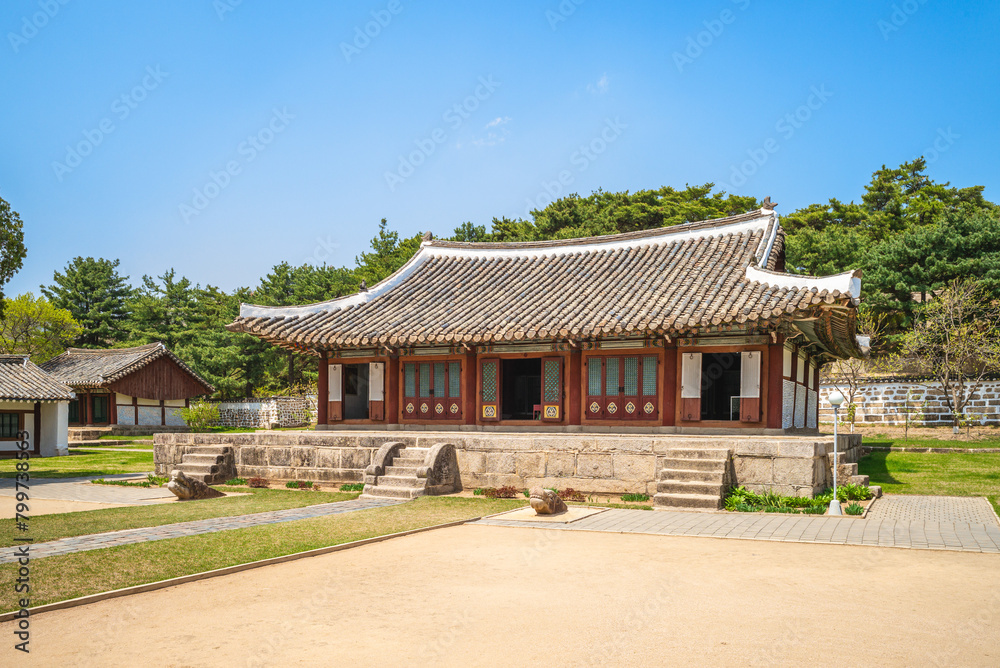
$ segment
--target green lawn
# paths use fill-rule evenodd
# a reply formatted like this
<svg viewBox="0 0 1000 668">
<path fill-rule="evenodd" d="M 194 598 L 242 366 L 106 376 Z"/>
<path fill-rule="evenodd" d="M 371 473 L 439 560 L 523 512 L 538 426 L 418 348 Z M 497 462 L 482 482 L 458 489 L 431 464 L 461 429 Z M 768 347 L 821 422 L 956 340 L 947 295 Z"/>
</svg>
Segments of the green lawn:
<svg viewBox="0 0 1000 668">
<path fill-rule="evenodd" d="M 29 460 L 30 466 L 30 477 L 35 478 L 56 478 L 153 472 L 153 452 L 106 452 L 99 449 L 78 448 L 70 450 L 70 455 L 58 457 L 33 457 Z M 19 460 L 3 459 L 0 463 L 0 478 L 14 478 L 16 473 L 15 467 Z"/>
<path fill-rule="evenodd" d="M 127 441 L 132 441 L 139 440 L 152 442 L 154 439 L 154 435 L 119 435 L 105 434 L 100 436 L 98 440 Z"/>
<path fill-rule="evenodd" d="M 867 446 L 882 446 L 905 447 L 961 449 L 966 448 L 1000 448 L 1000 438 L 975 438 L 968 440 L 949 440 L 924 437 L 914 437 L 904 438 L 900 436 L 893 436 L 876 433 L 869 435 L 864 435 L 863 443 Z"/>
<path fill-rule="evenodd" d="M 124 546 L 31 560 L 32 593 L 31 600 L 33 606 L 121 588 L 357 540 L 496 513 L 525 505 L 527 500 L 492 500 L 451 497 L 423 497 L 404 504 L 313 519 Z M 3 567 L 0 571 L 0 591 L 12 591 L 17 570 Z M 0 603 L 3 612 L 14 609 L 14 597 L 5 596 Z"/>
<path fill-rule="evenodd" d="M 881 486 L 884 492 L 894 494 L 948 495 L 953 496 L 986 496 L 1000 513 L 1000 454 L 873 452 L 859 461 L 859 473 L 870 476 L 871 484 Z"/>
<path fill-rule="evenodd" d="M 82 446 L 74 446 L 71 441 L 69 448 L 71 452 L 75 452 L 87 450 L 91 450 L 104 451 L 112 449 L 143 450 L 149 450 L 151 453 L 154 447 L 152 443 L 137 443 L 131 441 L 127 443 L 117 443 L 112 441 L 101 443 L 92 443 Z"/>
<path fill-rule="evenodd" d="M 60 514 L 34 516 L 31 520 L 32 535 L 36 543 L 60 538 L 127 529 L 154 526 L 217 517 L 227 517 L 268 511 L 302 507 L 357 498 L 359 493 L 323 492 L 310 492 L 287 490 L 256 489 L 219 486 L 222 491 L 245 493 L 249 495 L 206 500 L 126 507 Z M 14 545 L 13 533 L 0 534 L 0 546 Z"/>
</svg>

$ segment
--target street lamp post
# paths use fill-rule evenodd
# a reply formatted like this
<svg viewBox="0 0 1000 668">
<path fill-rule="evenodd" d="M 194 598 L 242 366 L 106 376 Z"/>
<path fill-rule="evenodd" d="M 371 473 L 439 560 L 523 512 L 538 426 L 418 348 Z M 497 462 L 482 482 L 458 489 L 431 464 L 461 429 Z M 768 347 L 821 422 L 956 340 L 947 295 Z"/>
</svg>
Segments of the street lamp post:
<svg viewBox="0 0 1000 668">
<path fill-rule="evenodd" d="M 838 443 L 838 434 L 839 408 L 845 400 L 844 396 L 839 391 L 835 390 L 829 395 L 828 400 L 833 407 L 834 415 L 834 439 L 833 462 L 833 498 L 830 503 L 829 510 L 829 515 L 842 515 L 842 509 L 837 494 Z"/>
</svg>

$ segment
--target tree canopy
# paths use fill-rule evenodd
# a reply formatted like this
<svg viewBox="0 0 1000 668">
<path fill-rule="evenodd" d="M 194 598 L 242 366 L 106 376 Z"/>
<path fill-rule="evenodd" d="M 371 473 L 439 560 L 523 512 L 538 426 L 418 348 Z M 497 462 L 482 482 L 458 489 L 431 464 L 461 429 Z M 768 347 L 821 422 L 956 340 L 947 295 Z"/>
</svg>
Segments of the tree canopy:
<svg viewBox="0 0 1000 668">
<path fill-rule="evenodd" d="M 77 257 L 61 272 L 55 270 L 52 285 L 41 287 L 41 291 L 56 307 L 68 310 L 75 320 L 81 324 L 83 331 L 75 342 L 82 347 L 98 348 L 112 346 L 128 339 L 128 320 L 130 315 L 127 304 L 132 295 L 132 291 L 127 282 L 127 277 L 120 276 L 117 271 L 120 261 L 88 257 Z"/>
<path fill-rule="evenodd" d="M 17 212 L 13 211 L 7 201 L 0 197 L 0 317 L 3 317 L 4 301 L 4 287 L 22 266 L 26 253 L 23 235 L 23 224 Z"/>
</svg>

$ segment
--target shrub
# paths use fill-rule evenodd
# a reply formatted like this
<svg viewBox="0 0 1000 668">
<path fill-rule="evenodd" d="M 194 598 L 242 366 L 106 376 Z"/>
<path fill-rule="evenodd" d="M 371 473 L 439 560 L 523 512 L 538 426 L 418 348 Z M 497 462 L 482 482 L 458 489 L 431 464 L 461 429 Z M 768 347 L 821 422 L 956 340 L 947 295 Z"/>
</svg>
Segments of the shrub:
<svg viewBox="0 0 1000 668">
<path fill-rule="evenodd" d="M 854 483 L 849 483 L 842 486 L 838 486 L 837 495 L 839 500 L 843 502 L 847 501 L 866 500 L 871 498 L 872 494 L 868 486 Z"/>
<path fill-rule="evenodd" d="M 349 492 L 359 491 L 363 491 L 364 487 L 364 483 L 348 483 L 340 486 L 340 491 Z"/>
<path fill-rule="evenodd" d="M 247 480 L 247 485 L 252 488 L 268 488 L 268 483 L 266 479 L 259 477 L 253 477 Z"/>
<path fill-rule="evenodd" d="M 523 495 L 527 498 L 530 498 L 530 490 L 528 489 L 524 489 L 523 491 Z"/>
<path fill-rule="evenodd" d="M 558 496 L 565 501 L 585 502 L 586 498 L 583 493 L 579 492 L 572 488 L 568 488 L 559 492 L 558 491 Z"/>
<path fill-rule="evenodd" d="M 844 509 L 844 512 L 848 515 L 858 516 L 863 515 L 864 509 L 859 503 L 853 502 Z"/>
<path fill-rule="evenodd" d="M 491 490 L 496 489 L 491 487 L 489 488 L 478 488 L 474 489 L 473 494 L 476 496 L 483 496 L 485 495 L 487 490 Z"/>
<path fill-rule="evenodd" d="M 246 485 L 247 483 L 246 479 L 237 477 L 238 478 L 233 478 L 226 481 L 224 485 L 233 486 L 239 486 Z"/>
<path fill-rule="evenodd" d="M 800 511 L 804 514 L 810 514 L 821 515 L 826 513 L 826 507 L 822 505 L 804 508 Z"/>
<path fill-rule="evenodd" d="M 519 492 L 519 490 L 512 486 L 505 486 L 498 488 L 484 488 L 484 496 L 491 499 L 510 499 L 515 498 Z"/>
<path fill-rule="evenodd" d="M 314 485 L 313 481 L 300 481 L 299 484 L 299 488 L 306 489 L 310 489 L 314 487 Z"/>
<path fill-rule="evenodd" d="M 208 431 L 211 426 L 219 420 L 219 409 L 218 404 L 210 403 L 200 399 L 189 407 L 176 410 L 174 414 L 179 414 L 184 421 L 193 432 L 203 432 Z"/>
<path fill-rule="evenodd" d="M 169 477 L 165 476 L 157 476 L 153 474 L 148 474 L 147 477 L 149 483 L 154 486 L 159 487 L 168 482 L 169 482 Z"/>
<path fill-rule="evenodd" d="M 637 494 L 624 494 L 620 497 L 623 502 L 644 502 L 649 500 L 649 494 L 639 493 Z"/>
<path fill-rule="evenodd" d="M 285 487 L 291 489 L 297 489 L 301 486 L 300 485 L 299 481 L 289 481 L 285 483 Z"/>
</svg>

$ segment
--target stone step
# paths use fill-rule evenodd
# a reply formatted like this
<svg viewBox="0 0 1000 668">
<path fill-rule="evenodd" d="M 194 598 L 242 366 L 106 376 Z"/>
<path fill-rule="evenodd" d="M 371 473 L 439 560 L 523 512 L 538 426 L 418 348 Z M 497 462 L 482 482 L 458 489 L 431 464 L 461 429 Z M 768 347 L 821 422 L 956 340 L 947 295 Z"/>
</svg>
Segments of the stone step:
<svg viewBox="0 0 1000 668">
<path fill-rule="evenodd" d="M 365 474 L 362 482 L 367 486 L 368 485 L 374 486 L 377 482 L 377 477 L 371 475 Z"/>
<path fill-rule="evenodd" d="M 397 476 L 416 477 L 417 467 L 413 466 L 398 466 L 394 464 L 391 466 L 386 467 L 384 475 L 389 476 Z"/>
<path fill-rule="evenodd" d="M 174 467 L 174 470 L 179 470 L 189 475 L 214 475 L 220 472 L 220 466 L 216 464 L 199 464 L 183 462 Z"/>
<path fill-rule="evenodd" d="M 412 476 L 383 475 L 378 477 L 378 487 L 409 488 L 420 489 L 424 489 L 424 481 Z"/>
<path fill-rule="evenodd" d="M 231 446 L 217 445 L 208 445 L 206 446 L 197 446 L 193 449 L 189 450 L 187 454 L 212 455 L 220 456 L 228 454 L 232 452 Z"/>
<path fill-rule="evenodd" d="M 414 457 L 394 457 L 392 463 L 392 467 L 407 467 L 414 468 L 423 466 L 425 459 L 422 457 L 418 458 Z"/>
<path fill-rule="evenodd" d="M 724 481 L 725 473 L 724 469 L 720 467 L 719 469 L 710 471 L 686 469 L 681 469 L 665 468 L 660 471 L 659 476 L 659 480 L 666 481 L 689 481 L 722 484 Z"/>
<path fill-rule="evenodd" d="M 725 471 L 727 465 L 727 461 L 723 459 L 693 459 L 677 458 L 672 456 L 662 459 L 663 468 L 668 469 L 708 471 Z"/>
<path fill-rule="evenodd" d="M 360 498 L 386 498 L 409 499 L 416 498 L 424 494 L 424 490 L 408 488 L 372 486 L 366 485 Z"/>
<path fill-rule="evenodd" d="M 667 451 L 668 456 L 672 458 L 693 459 L 727 460 L 729 456 L 729 449 L 709 448 L 669 448 Z"/>
<path fill-rule="evenodd" d="M 201 464 L 222 464 L 225 457 L 224 455 L 205 454 L 199 452 L 197 453 L 187 453 L 182 456 L 182 463 Z"/>
<path fill-rule="evenodd" d="M 709 495 L 717 498 L 721 498 L 723 491 L 723 487 L 722 483 L 708 483 L 696 481 L 682 481 L 673 480 L 669 481 L 661 481 L 657 483 L 657 493 L 685 495 L 693 494 L 700 495 Z"/>
<path fill-rule="evenodd" d="M 424 461 L 429 450 L 429 448 L 422 448 L 408 447 L 400 450 L 396 456 L 397 458 L 412 459 L 418 459 L 422 462 Z"/>
<path fill-rule="evenodd" d="M 720 509 L 722 506 L 722 501 L 720 495 L 690 494 L 666 493 L 657 493 L 654 497 L 654 509 Z"/>
</svg>

